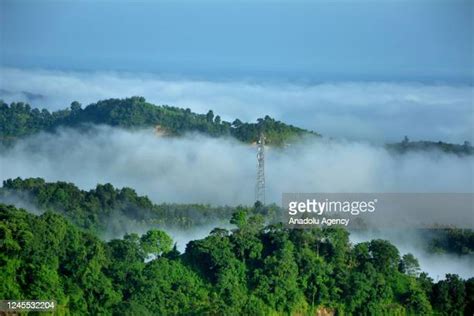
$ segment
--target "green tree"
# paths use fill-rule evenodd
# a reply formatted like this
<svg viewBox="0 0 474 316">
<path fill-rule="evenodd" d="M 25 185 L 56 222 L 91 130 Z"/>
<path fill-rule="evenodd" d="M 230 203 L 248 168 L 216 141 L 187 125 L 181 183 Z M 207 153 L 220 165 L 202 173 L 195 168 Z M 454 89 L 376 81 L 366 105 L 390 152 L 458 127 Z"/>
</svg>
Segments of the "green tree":
<svg viewBox="0 0 474 316">
<path fill-rule="evenodd" d="M 464 282 L 457 275 L 453 274 L 446 274 L 446 279 L 439 282 L 433 286 L 432 296 L 432 300 L 434 308 L 442 315 L 463 315 L 465 307 L 466 301 L 466 295 Z"/>
<path fill-rule="evenodd" d="M 416 277 L 419 275 L 421 270 L 419 264 L 418 260 L 410 253 L 403 255 L 399 265 L 399 270 L 403 273 L 405 273 L 410 276 L 414 276 Z"/>
<path fill-rule="evenodd" d="M 213 122 L 214 118 L 214 114 L 212 110 L 209 110 L 206 115 L 207 122 Z"/>
<path fill-rule="evenodd" d="M 148 254 L 152 254 L 158 256 L 164 253 L 171 251 L 173 243 L 173 240 L 165 232 L 158 230 L 150 230 L 140 238 L 140 243 L 142 248 L 144 252 Z"/>
</svg>

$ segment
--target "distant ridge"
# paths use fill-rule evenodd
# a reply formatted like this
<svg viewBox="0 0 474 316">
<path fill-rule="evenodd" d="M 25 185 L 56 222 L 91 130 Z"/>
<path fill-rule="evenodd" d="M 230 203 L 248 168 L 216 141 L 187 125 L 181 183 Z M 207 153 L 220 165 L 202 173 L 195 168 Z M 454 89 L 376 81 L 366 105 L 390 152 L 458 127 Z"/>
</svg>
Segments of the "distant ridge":
<svg viewBox="0 0 474 316">
<path fill-rule="evenodd" d="M 446 153 L 461 155 L 474 155 L 474 148 L 467 140 L 462 144 L 455 144 L 447 143 L 440 141 L 436 142 L 432 141 L 410 141 L 406 136 L 404 140 L 398 143 L 391 143 L 386 145 L 386 148 L 391 151 L 403 154 L 403 153 L 415 151 L 428 151 L 437 150 Z"/>
<path fill-rule="evenodd" d="M 265 132 L 268 144 L 279 146 L 308 135 L 321 136 L 317 133 L 277 121 L 268 116 L 258 119 L 256 123 L 248 123 L 235 119 L 232 123 L 223 120 L 210 109 L 207 114 L 198 114 L 186 109 L 164 105 L 159 106 L 149 103 L 142 97 L 132 97 L 124 99 L 109 99 L 90 104 L 83 109 L 79 102 L 72 102 L 70 108 L 51 112 L 45 109 L 31 108 L 29 104 L 21 102 L 14 102 L 9 105 L 0 100 L 0 138 L 3 143 L 10 143 L 19 138 L 43 131 L 50 132 L 61 126 L 72 127 L 87 124 L 102 124 L 126 128 L 158 128 L 162 135 L 179 136 L 189 132 L 197 132 L 213 137 L 230 136 L 246 143 L 256 142 L 261 131 Z"/>
<path fill-rule="evenodd" d="M 165 105 L 155 105 L 146 101 L 143 97 L 135 96 L 130 98 L 120 99 L 107 99 L 90 104 L 84 108 L 76 101 L 72 102 L 69 108 L 52 112 L 45 109 L 32 108 L 29 104 L 22 102 L 14 102 L 9 105 L 0 100 L 0 142 L 7 145 L 12 144 L 17 140 L 41 132 L 53 132 L 60 127 L 82 128 L 92 124 L 99 124 L 130 129 L 153 128 L 159 136 L 181 136 L 187 133 L 196 132 L 212 137 L 232 137 L 242 142 L 251 144 L 256 142 L 261 132 L 265 133 L 266 143 L 271 146 L 283 146 L 308 136 L 321 137 L 319 133 L 290 125 L 267 116 L 257 119 L 256 123 L 243 122 L 237 118 L 232 122 L 224 121 L 210 109 L 206 114 L 199 114 L 187 109 Z M 446 153 L 461 155 L 474 155 L 474 147 L 467 141 L 462 144 L 453 144 L 440 141 L 410 141 L 406 137 L 402 142 L 386 144 L 386 148 L 392 152 L 402 154 L 407 152 L 437 150 Z"/>
</svg>

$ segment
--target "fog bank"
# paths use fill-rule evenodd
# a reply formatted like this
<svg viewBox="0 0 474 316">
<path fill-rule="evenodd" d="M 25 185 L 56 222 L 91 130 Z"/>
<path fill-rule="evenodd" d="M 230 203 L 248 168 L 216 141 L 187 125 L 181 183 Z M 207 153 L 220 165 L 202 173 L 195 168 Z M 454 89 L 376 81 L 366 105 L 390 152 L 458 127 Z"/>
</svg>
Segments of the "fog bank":
<svg viewBox="0 0 474 316">
<path fill-rule="evenodd" d="M 21 140 L 12 148 L 0 150 L 0 179 L 20 177 L 42 177 L 49 181 L 69 181 L 86 190 L 93 188 L 99 183 L 111 183 L 117 187 L 133 187 L 140 195 L 147 195 L 155 202 L 207 203 L 217 205 L 253 204 L 256 172 L 256 149 L 250 145 L 240 143 L 233 139 L 211 138 L 193 134 L 182 138 L 159 138 L 152 130 L 132 131 L 100 126 L 85 132 L 69 129 L 62 129 L 56 134 L 40 134 Z M 294 144 L 284 149 L 266 148 L 266 174 L 267 202 L 281 203 L 281 193 L 286 192 L 473 192 L 474 157 L 460 157 L 437 152 L 411 153 L 403 155 L 392 155 L 383 148 L 359 142 L 332 142 L 315 140 Z"/>
<path fill-rule="evenodd" d="M 269 115 L 279 120 L 319 132 L 327 136 L 379 142 L 399 141 L 406 135 L 413 139 L 439 140 L 458 143 L 468 140 L 474 143 L 474 88 L 469 85 L 444 83 L 434 84 L 410 82 L 321 82 L 312 83 L 263 81 L 211 81 L 182 78 L 165 78 L 158 75 L 134 73 L 100 72 L 67 72 L 0 68 L 0 98 L 7 102 L 18 101 L 28 102 L 33 106 L 52 110 L 66 108 L 76 99 L 85 106 L 101 99 L 130 97 L 134 95 L 143 96 L 150 102 L 188 108 L 199 113 L 205 113 L 210 109 L 226 120 L 240 119 L 244 121 L 253 121 L 257 118 Z"/>
</svg>

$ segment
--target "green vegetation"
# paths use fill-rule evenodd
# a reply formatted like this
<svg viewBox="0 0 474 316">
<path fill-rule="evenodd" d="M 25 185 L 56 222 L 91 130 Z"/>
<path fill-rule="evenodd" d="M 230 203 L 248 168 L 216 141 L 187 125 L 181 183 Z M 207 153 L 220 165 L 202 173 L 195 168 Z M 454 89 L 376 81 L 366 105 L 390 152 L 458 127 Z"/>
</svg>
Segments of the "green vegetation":
<svg viewBox="0 0 474 316">
<path fill-rule="evenodd" d="M 470 229 L 447 228 L 443 229 L 436 229 L 434 234 L 432 230 L 431 232 L 427 232 L 426 236 L 431 236 L 429 247 L 431 252 L 444 253 L 452 253 L 462 255 L 474 255 L 474 231 Z"/>
<path fill-rule="evenodd" d="M 21 179 L 17 178 L 4 181 L 3 186 L 0 190 L 0 200 L 13 201 L 18 200 L 27 201 L 37 209 L 61 214 L 77 226 L 90 232 L 101 235 L 105 234 L 115 236 L 121 236 L 128 227 L 143 228 L 150 227 L 189 228 L 221 221 L 227 222 L 231 215 L 239 209 L 234 207 L 212 207 L 208 205 L 194 204 L 154 204 L 145 196 L 140 196 L 131 188 L 116 189 L 111 184 L 99 185 L 94 189 L 89 191 L 80 190 L 74 184 L 63 182 L 47 183 L 44 179 L 38 178 Z M 255 211 L 266 216 L 267 220 L 273 218 L 278 210 L 276 205 L 256 207 Z"/>
<path fill-rule="evenodd" d="M 60 127 L 84 128 L 91 124 L 101 124 L 129 129 L 150 128 L 155 128 L 158 133 L 170 136 L 180 136 L 190 132 L 197 132 L 213 137 L 233 137 L 245 143 L 252 143 L 257 141 L 261 132 L 265 133 L 267 143 L 276 146 L 281 146 L 292 142 L 306 136 L 321 136 L 320 134 L 280 122 L 268 116 L 258 119 L 256 123 L 247 123 L 237 119 L 232 122 L 224 121 L 210 109 L 207 114 L 199 114 L 192 112 L 189 108 L 185 109 L 165 105 L 159 106 L 149 103 L 142 97 L 133 97 L 124 99 L 109 99 L 90 104 L 83 109 L 81 104 L 75 101 L 71 103 L 69 108 L 52 112 L 45 109 L 32 108 L 29 104 L 21 102 L 14 102 L 9 105 L 0 100 L 0 143 L 11 144 L 17 139 L 43 131 L 48 132 L 53 132 Z M 386 148 L 393 152 L 404 153 L 411 151 L 423 151 L 434 150 L 461 155 L 474 155 L 474 147 L 467 141 L 462 145 L 442 142 L 424 141 L 410 141 L 406 136 L 402 142 L 387 144 Z"/>
<path fill-rule="evenodd" d="M 237 119 L 232 123 L 223 120 L 211 110 L 206 114 L 197 114 L 188 109 L 183 109 L 164 105 L 158 106 L 149 103 L 142 97 L 133 97 L 124 99 L 110 99 L 91 104 L 83 109 L 78 102 L 73 102 L 69 108 L 50 113 L 47 109 L 33 109 L 27 104 L 20 102 L 8 105 L 0 100 L 0 140 L 4 143 L 11 143 L 16 139 L 43 131 L 51 132 L 60 126 L 73 127 L 84 126 L 88 124 L 102 124 L 126 128 L 148 128 L 152 127 L 164 134 L 176 136 L 182 135 L 188 132 L 199 132 L 213 137 L 228 136 L 234 137 L 242 142 L 251 143 L 257 141 L 260 132 L 264 132 L 268 143 L 274 145 L 282 145 L 295 139 L 308 135 L 320 136 L 318 134 L 277 121 L 267 116 L 262 119 L 258 119 L 257 123 L 244 123 Z"/>
<path fill-rule="evenodd" d="M 466 140 L 462 145 L 458 144 L 445 143 L 440 141 L 436 142 L 430 141 L 411 141 L 405 136 L 404 140 L 398 143 L 387 144 L 386 147 L 388 150 L 398 153 L 404 153 L 414 151 L 432 151 L 436 150 L 441 152 L 454 154 L 461 155 L 474 155 L 474 147 Z"/>
<path fill-rule="evenodd" d="M 145 196 L 140 196 L 131 188 L 116 189 L 110 184 L 99 185 L 90 191 L 79 190 L 74 184 L 63 182 L 49 183 L 40 178 L 20 179 L 4 180 L 0 193 L 0 201 L 25 200 L 43 213 L 37 216 L 22 209 L 0 203 L 0 299 L 53 299 L 58 302 L 58 315 L 314 315 L 322 311 L 339 315 L 472 315 L 474 311 L 474 278 L 465 281 L 452 273 L 436 283 L 421 271 L 417 260 L 412 254 L 400 254 L 397 248 L 384 239 L 351 245 L 348 231 L 337 227 L 307 230 L 290 230 L 274 222 L 280 209 L 275 205 L 247 207 L 214 207 L 196 204 L 154 204 Z M 280 146 L 306 135 L 320 135 L 275 120 L 267 116 L 256 123 L 226 122 L 210 111 L 206 114 L 196 114 L 187 109 L 149 104 L 140 96 L 126 99 L 109 99 L 92 104 L 83 109 L 79 103 L 73 102 L 70 108 L 51 113 L 46 110 L 33 109 L 25 103 L 0 104 L 0 142 L 9 144 L 20 138 L 44 131 L 53 132 L 59 127 L 86 128 L 91 124 L 102 124 L 130 129 L 153 128 L 166 135 L 179 136 L 189 132 L 198 132 L 214 137 L 233 137 L 245 143 L 254 143 L 263 130 L 269 144 Z M 474 250 L 474 234 L 472 230 L 442 229 L 427 232 L 432 251 L 472 255 Z M 188 228 L 230 220 L 235 230 L 216 228 L 204 239 L 191 241 L 182 255 L 173 245 L 173 240 L 159 228 Z M 459 155 L 472 155 L 474 151 L 469 143 L 458 145 L 439 142 L 411 142 L 406 138 L 400 143 L 386 145 L 388 149 L 395 152 L 438 150 Z M 149 230 L 141 236 L 133 233 L 105 242 L 100 236 L 121 236 L 131 227 Z"/>
<path fill-rule="evenodd" d="M 243 208 L 226 206 L 220 207 L 198 204 L 153 204 L 147 196 L 140 196 L 131 188 L 114 188 L 111 184 L 97 185 L 95 189 L 88 191 L 81 190 L 73 184 L 59 181 L 50 183 L 40 178 L 31 178 L 25 179 L 17 178 L 3 181 L 3 187 L 0 187 L 0 201 L 14 201 L 28 202 L 33 208 L 42 211 L 50 211 L 62 215 L 76 226 L 100 236 L 120 236 L 131 228 L 143 230 L 151 227 L 158 228 L 172 228 L 185 229 L 205 225 L 216 222 L 225 223 L 236 212 Z M 423 238 L 426 246 L 426 251 L 433 253 L 448 253 L 462 255 L 474 255 L 474 231 L 470 229 L 441 228 L 415 230 L 411 232 Z M 250 211 L 263 215 L 267 223 L 273 223 L 279 220 L 280 208 L 276 204 L 264 205 L 258 204 Z"/>
<path fill-rule="evenodd" d="M 147 197 L 139 196 L 130 188 L 116 189 L 111 184 L 99 185 L 91 191 L 80 190 L 73 184 L 62 182 L 49 183 L 39 178 L 5 180 L 0 191 L 0 200 L 21 200 L 30 202 L 32 206 L 46 212 L 38 217 L 10 206 L 0 205 L 0 279 L 5 280 L 0 288 L 0 298 L 40 298 L 57 300 L 62 314 L 118 314 L 131 315 L 172 314 L 245 315 L 313 314 L 320 309 L 351 315 L 408 315 L 412 314 L 461 315 L 474 310 L 474 279 L 464 281 L 454 274 L 436 283 L 421 272 L 417 259 L 411 254 L 400 255 L 396 247 L 383 239 L 354 245 L 349 244 L 348 232 L 340 228 L 304 230 L 289 230 L 278 224 L 265 226 L 265 221 L 275 217 L 279 207 L 256 205 L 252 208 L 212 207 L 204 205 L 153 204 Z M 466 254 L 472 254 L 473 232 L 469 230 L 440 229 L 426 231 L 432 250 Z M 190 242 L 184 254 L 178 252 L 169 236 L 156 228 L 173 227 L 187 228 L 230 219 L 236 230 L 214 229 L 207 238 Z M 128 234 L 122 238 L 104 242 L 95 237 L 104 234 L 118 236 L 132 225 L 150 230 L 142 236 Z"/>
<path fill-rule="evenodd" d="M 55 299 L 59 305 L 58 314 L 131 315 L 313 315 L 322 309 L 344 315 L 472 315 L 474 300 L 474 279 L 464 280 L 455 275 L 447 275 L 447 279 L 435 283 L 420 271 L 416 259 L 409 255 L 401 257 L 397 249 L 386 240 L 375 240 L 351 246 L 347 231 L 340 228 L 304 230 L 288 230 L 279 225 L 264 226 L 262 215 L 249 215 L 249 210 L 242 209 L 233 215 L 231 221 L 237 228 L 233 230 L 215 229 L 206 239 L 191 241 L 182 255 L 171 245 L 171 240 L 164 232 L 153 230 L 141 236 L 129 234 L 120 239 L 103 242 L 93 235 L 78 229 L 60 215 L 49 212 L 36 216 L 20 209 L 0 203 L 0 298 L 17 299 Z M 153 260 L 145 259 L 151 254 L 155 255 Z"/>
</svg>

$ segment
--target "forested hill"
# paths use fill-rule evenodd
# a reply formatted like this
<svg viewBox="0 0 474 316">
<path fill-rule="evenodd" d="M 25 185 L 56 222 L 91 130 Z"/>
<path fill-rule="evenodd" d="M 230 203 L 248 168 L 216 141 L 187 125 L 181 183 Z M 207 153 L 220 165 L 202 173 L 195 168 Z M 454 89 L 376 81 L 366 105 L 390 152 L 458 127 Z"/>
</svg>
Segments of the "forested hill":
<svg viewBox="0 0 474 316">
<path fill-rule="evenodd" d="M 236 119 L 232 123 L 222 120 L 219 115 L 215 115 L 211 110 L 206 114 L 197 114 L 188 109 L 184 109 L 165 105 L 159 106 L 149 103 L 142 97 L 133 97 L 124 99 L 110 99 L 91 104 L 84 108 L 77 102 L 73 102 L 69 108 L 53 112 L 43 109 L 33 108 L 29 105 L 22 102 L 7 104 L 0 100 L 0 138 L 5 144 L 21 137 L 44 131 L 52 131 L 61 126 L 74 127 L 84 124 L 103 124 L 127 128 L 145 128 L 154 127 L 161 133 L 178 136 L 188 132 L 199 132 L 213 137 L 226 136 L 231 136 L 243 142 L 251 143 L 257 140 L 261 131 L 265 133 L 267 143 L 275 145 L 282 145 L 305 135 L 312 135 L 319 136 L 319 134 L 277 121 L 267 116 L 262 119 L 258 119 L 256 123 L 246 123 Z"/>
<path fill-rule="evenodd" d="M 446 153 L 460 155 L 460 156 L 467 155 L 474 155 L 474 148 L 467 140 L 462 144 L 456 144 L 448 143 L 440 141 L 436 142 L 430 141 L 411 141 L 405 136 L 404 140 L 398 143 L 391 143 L 386 145 L 386 148 L 393 152 L 400 153 L 402 154 L 408 152 L 432 151 L 435 150 Z"/>
<path fill-rule="evenodd" d="M 14 102 L 9 105 L 0 100 L 0 143 L 10 144 L 23 137 L 44 131 L 52 132 L 59 127 L 83 127 L 92 124 L 102 124 L 130 129 L 153 128 L 161 135 L 180 136 L 189 132 L 197 132 L 213 137 L 229 136 L 245 143 L 254 143 L 258 138 L 261 132 L 265 133 L 267 145 L 281 146 L 297 140 L 305 136 L 312 136 L 321 137 L 318 133 L 283 123 L 268 116 L 258 119 L 256 123 L 243 122 L 239 119 L 229 122 L 223 120 L 211 110 L 206 114 L 198 114 L 186 109 L 164 105 L 159 106 L 149 103 L 142 97 L 133 97 L 124 99 L 109 99 L 90 104 L 84 108 L 77 102 L 72 102 L 69 108 L 52 112 L 44 109 L 33 108 L 28 104 L 21 102 Z M 392 152 L 402 154 L 407 152 L 437 150 L 442 152 L 460 155 L 474 155 L 474 147 L 467 141 L 462 144 L 454 144 L 437 141 L 410 141 L 406 137 L 402 142 L 387 144 L 386 148 Z"/>
<path fill-rule="evenodd" d="M 77 226 L 87 231 L 101 235 L 120 236 L 131 228 L 157 227 L 178 228 L 183 229 L 205 225 L 210 223 L 227 222 L 233 213 L 244 208 L 227 206 L 217 207 L 200 204 L 153 204 L 147 196 L 140 196 L 132 189 L 127 187 L 120 189 L 116 188 L 110 184 L 98 184 L 96 188 L 89 191 L 81 190 L 71 183 L 63 182 L 48 182 L 40 178 L 33 178 L 25 179 L 17 178 L 3 181 L 3 187 L 0 187 L 0 202 L 17 205 L 36 210 L 40 212 L 51 211 L 62 215 Z M 258 213 L 264 215 L 268 220 L 273 219 L 277 211 L 276 205 L 263 205 L 246 210 L 252 213 Z"/>
<path fill-rule="evenodd" d="M 63 182 L 49 183 L 40 178 L 5 180 L 0 193 L 0 297 L 18 300 L 31 298 L 56 300 L 58 315 L 314 315 L 323 313 L 347 315 L 471 315 L 474 310 L 474 278 L 464 280 L 453 274 L 448 274 L 445 280 L 435 282 L 420 270 L 417 259 L 412 254 L 403 254 L 388 241 L 378 239 L 353 245 L 349 242 L 349 232 L 340 227 L 316 228 L 310 230 L 286 229 L 280 224 L 264 226 L 265 218 L 271 210 L 267 206 L 257 205 L 251 208 L 216 208 L 200 205 L 154 205 L 148 198 L 139 196 L 130 188 L 116 189 L 111 184 L 99 185 L 91 191 L 82 191 L 72 184 Z M 236 228 L 231 230 L 216 228 L 206 238 L 189 242 L 183 255 L 173 248 L 173 241 L 166 233 L 155 228 L 162 225 L 196 225 L 198 220 L 208 223 L 226 218 Z M 98 238 L 98 233 L 114 220 L 121 218 L 129 224 L 138 223 L 148 224 L 147 232 L 143 236 L 121 230 L 123 238 L 104 241 Z M 30 211 L 37 207 L 48 211 L 38 216 L 5 204 L 16 199 L 23 202 Z M 459 238 L 443 238 L 440 242 L 460 242 Z M 472 240 L 472 234 L 459 237 Z"/>
<path fill-rule="evenodd" d="M 40 213 L 47 211 L 62 215 L 72 223 L 83 230 L 102 236 L 122 236 L 125 231 L 142 231 L 149 228 L 184 229 L 203 227 L 213 223 L 226 223 L 233 213 L 244 211 L 253 215 L 258 214 L 264 216 L 266 223 L 277 223 L 280 219 L 281 209 L 277 204 L 262 205 L 258 203 L 252 207 L 240 206 L 235 207 L 227 206 L 214 206 L 199 204 L 154 204 L 147 196 L 140 196 L 131 188 L 116 188 L 110 184 L 98 184 L 95 189 L 87 191 L 79 189 L 74 184 L 60 181 L 56 182 L 47 182 L 41 178 L 31 178 L 25 179 L 17 178 L 3 181 L 3 185 L 0 189 L 0 203 L 12 204 Z M 443 229 L 425 229 L 420 235 L 426 243 L 426 251 L 438 253 L 453 253 L 459 255 L 474 255 L 474 231 L 453 228 Z"/>
<path fill-rule="evenodd" d="M 132 233 L 105 243 L 93 235 L 79 230 L 59 215 L 48 212 L 36 217 L 24 210 L 0 204 L 0 297 L 16 300 L 32 299 L 55 300 L 57 315 L 315 315 L 326 314 L 349 315 L 472 315 L 474 306 L 474 278 L 463 280 L 456 275 L 448 274 L 445 280 L 435 282 L 420 270 L 417 260 L 411 254 L 402 255 L 389 241 L 377 240 L 351 245 L 346 231 L 340 228 L 332 228 L 305 230 L 290 230 L 278 225 L 264 227 L 261 216 L 251 216 L 241 211 L 232 216 L 231 223 L 237 227 L 233 230 L 214 229 L 208 237 L 190 242 L 183 254 L 172 248 L 173 240 L 163 231 L 151 230 L 141 236 Z"/>
</svg>

